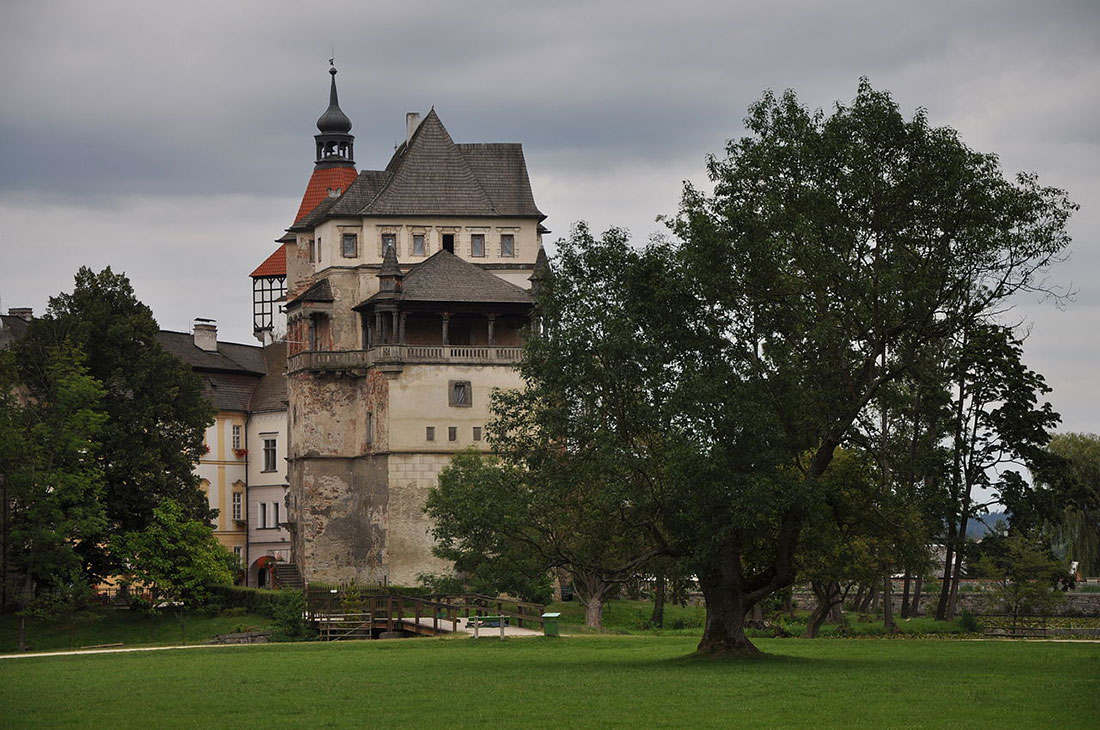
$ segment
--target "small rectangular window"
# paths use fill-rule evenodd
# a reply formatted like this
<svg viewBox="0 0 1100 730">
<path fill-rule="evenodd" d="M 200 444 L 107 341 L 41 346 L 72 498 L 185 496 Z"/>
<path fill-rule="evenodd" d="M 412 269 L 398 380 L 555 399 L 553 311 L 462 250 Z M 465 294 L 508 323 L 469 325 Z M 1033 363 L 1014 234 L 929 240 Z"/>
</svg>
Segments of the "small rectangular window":
<svg viewBox="0 0 1100 730">
<path fill-rule="evenodd" d="M 237 558 L 238 564 L 243 564 L 243 547 L 238 545 L 233 547 L 233 552 L 235 557 Z"/>
<path fill-rule="evenodd" d="M 500 257 L 515 257 L 514 235 L 512 234 L 502 234 L 500 240 Z"/>
<path fill-rule="evenodd" d="M 309 242 L 309 262 L 314 264 L 317 260 L 317 244 L 316 240 L 311 239 Z"/>
<path fill-rule="evenodd" d="M 426 441 L 431 442 L 435 441 L 435 426 L 426 426 Z"/>
<path fill-rule="evenodd" d="M 280 507 L 279 503 L 276 502 L 271 504 L 273 517 L 273 524 L 270 526 L 276 529 L 279 525 L 279 519 Z"/>
<path fill-rule="evenodd" d="M 322 242 L 321 237 L 318 236 L 316 240 L 316 263 L 321 263 L 322 257 Z"/>
<path fill-rule="evenodd" d="M 412 254 L 415 256 L 422 256 L 426 255 L 425 238 L 425 234 L 413 234 L 413 249 Z"/>
<path fill-rule="evenodd" d="M 449 381 L 449 405 L 455 407 L 470 407 L 472 404 L 471 381 Z"/>
<path fill-rule="evenodd" d="M 357 245 L 357 235 L 353 233 L 346 233 L 342 235 L 342 255 L 346 258 L 354 258 L 358 256 Z"/>
<path fill-rule="evenodd" d="M 264 529 L 268 527 L 268 503 L 260 503 L 259 505 L 260 511 L 259 528 Z"/>
<path fill-rule="evenodd" d="M 442 234 L 442 244 L 443 250 L 447 251 L 453 254 L 454 252 L 454 239 L 455 237 L 453 233 Z"/>
<path fill-rule="evenodd" d="M 457 441 L 457 427 L 452 426 L 448 428 L 448 440 L 452 442 Z"/>
<path fill-rule="evenodd" d="M 386 254 L 387 249 L 393 249 L 396 254 L 396 233 L 383 233 L 381 238 L 382 242 L 382 248 L 381 252 L 383 256 Z"/>
<path fill-rule="evenodd" d="M 241 449 L 242 437 L 242 429 L 240 425 L 232 425 L 232 448 L 236 450 Z"/>
<path fill-rule="evenodd" d="M 238 521 L 242 519 L 242 509 L 243 495 L 239 492 L 234 492 L 232 495 L 232 519 Z"/>
<path fill-rule="evenodd" d="M 263 437 L 263 472 L 273 472 L 277 470 L 277 462 L 276 455 L 277 439 L 273 436 Z"/>
<path fill-rule="evenodd" d="M 476 442 L 480 442 L 482 437 L 482 427 L 476 426 L 472 428 L 472 440 Z"/>
<path fill-rule="evenodd" d="M 485 257 L 485 238 L 484 234 L 471 234 L 471 255 L 474 257 Z"/>
<path fill-rule="evenodd" d="M 366 442 L 368 445 L 373 444 L 374 438 L 374 413 L 369 410 L 367 414 L 366 435 Z"/>
</svg>

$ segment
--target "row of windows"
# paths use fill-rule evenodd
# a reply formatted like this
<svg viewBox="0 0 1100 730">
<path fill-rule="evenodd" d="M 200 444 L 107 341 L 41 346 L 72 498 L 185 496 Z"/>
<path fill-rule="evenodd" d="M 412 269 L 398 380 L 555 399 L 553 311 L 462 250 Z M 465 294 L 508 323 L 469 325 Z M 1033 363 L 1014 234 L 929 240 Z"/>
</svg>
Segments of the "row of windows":
<svg viewBox="0 0 1100 730">
<path fill-rule="evenodd" d="M 427 233 L 412 233 L 409 248 L 405 255 L 413 257 L 427 257 L 431 252 Z M 488 241 L 485 233 L 470 233 L 468 254 L 475 258 L 485 258 L 488 254 Z M 358 233 L 342 233 L 340 249 L 342 258 L 359 258 Z M 515 234 L 502 232 L 498 237 L 496 254 L 500 257 L 511 258 L 516 256 Z M 388 248 L 392 248 L 400 259 L 404 253 L 398 249 L 398 238 L 395 232 L 384 232 L 380 234 L 378 255 L 383 256 Z M 440 243 L 442 249 L 455 253 L 456 234 L 450 233 L 442 233 Z M 310 263 L 321 263 L 321 240 L 319 236 L 310 246 Z"/>
<path fill-rule="evenodd" d="M 427 442 L 434 442 L 436 439 L 436 427 L 427 425 L 425 435 Z M 458 439 L 458 427 L 451 426 L 447 428 L 449 442 L 456 442 Z M 479 443 L 482 439 L 482 427 L 475 425 L 472 429 L 472 440 Z"/>
<path fill-rule="evenodd" d="M 278 527 L 280 506 L 278 502 L 273 502 L 269 503 L 259 503 L 259 522 L 258 527 L 264 529 Z M 243 521 L 243 492 L 234 492 L 232 495 L 232 519 L 235 521 Z"/>
<path fill-rule="evenodd" d="M 277 443 L 277 437 L 273 434 L 261 434 L 261 438 L 263 442 L 263 472 L 272 472 L 277 471 L 277 459 L 276 455 Z M 243 427 L 239 425 L 232 425 L 231 429 L 232 437 L 232 449 L 235 451 L 241 451 L 243 447 Z M 239 519 L 237 516 L 233 519 Z"/>
</svg>

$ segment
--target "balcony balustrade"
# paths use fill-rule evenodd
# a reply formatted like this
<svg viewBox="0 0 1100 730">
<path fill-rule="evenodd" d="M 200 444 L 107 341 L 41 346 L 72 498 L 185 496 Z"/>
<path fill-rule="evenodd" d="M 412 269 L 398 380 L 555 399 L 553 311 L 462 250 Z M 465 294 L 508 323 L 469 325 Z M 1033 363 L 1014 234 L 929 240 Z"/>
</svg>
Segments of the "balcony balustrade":
<svg viewBox="0 0 1100 730">
<path fill-rule="evenodd" d="M 371 367 L 399 367 L 405 364 L 443 364 L 486 365 L 518 363 L 522 355 L 522 348 L 513 346 L 465 345 L 408 345 L 384 344 L 361 350 L 335 351 L 307 351 L 288 357 L 288 372 L 308 371 L 331 372 L 365 370 Z"/>
</svg>

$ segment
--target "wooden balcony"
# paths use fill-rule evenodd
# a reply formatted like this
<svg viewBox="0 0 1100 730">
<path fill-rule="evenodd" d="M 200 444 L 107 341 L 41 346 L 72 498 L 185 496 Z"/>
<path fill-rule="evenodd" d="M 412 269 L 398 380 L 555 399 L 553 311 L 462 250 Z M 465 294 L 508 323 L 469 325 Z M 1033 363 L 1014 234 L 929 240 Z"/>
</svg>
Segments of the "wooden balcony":
<svg viewBox="0 0 1100 730">
<path fill-rule="evenodd" d="M 301 371 L 365 373 L 368 368 L 375 367 L 382 369 L 400 369 L 406 364 L 432 364 L 497 365 L 518 363 L 522 355 L 522 348 L 513 346 L 463 345 L 400 345 L 389 344 L 376 346 L 365 350 L 333 351 L 309 351 L 290 356 L 288 360 L 288 373 Z"/>
</svg>

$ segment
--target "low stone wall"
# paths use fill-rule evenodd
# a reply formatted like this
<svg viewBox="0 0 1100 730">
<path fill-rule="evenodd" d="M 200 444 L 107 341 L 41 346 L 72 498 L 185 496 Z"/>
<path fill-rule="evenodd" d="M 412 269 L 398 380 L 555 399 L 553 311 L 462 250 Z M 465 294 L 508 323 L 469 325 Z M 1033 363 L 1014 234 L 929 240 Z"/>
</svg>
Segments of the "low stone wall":
<svg viewBox="0 0 1100 730">
<path fill-rule="evenodd" d="M 1100 616 L 1100 593 L 1071 593 L 1065 593 L 1065 602 L 1053 611 L 1053 615 L 1064 616 Z M 979 592 L 959 592 L 957 605 L 959 611 L 966 610 L 976 615 L 1003 613 L 996 605 L 996 599 L 988 594 Z M 939 594 L 923 592 L 917 615 L 924 616 L 934 613 L 939 600 Z M 812 593 L 794 593 L 793 598 L 796 609 L 811 610 L 817 603 Z M 892 594 L 894 611 L 900 614 L 902 596 L 898 591 Z"/>
<path fill-rule="evenodd" d="M 233 633 L 215 636 L 209 643 L 212 644 L 243 644 L 268 643 L 270 639 L 270 632 L 256 631 L 258 632 L 249 632 Z"/>
</svg>

